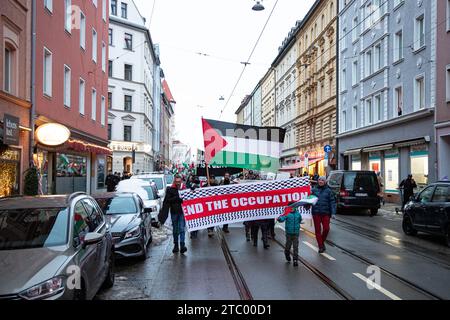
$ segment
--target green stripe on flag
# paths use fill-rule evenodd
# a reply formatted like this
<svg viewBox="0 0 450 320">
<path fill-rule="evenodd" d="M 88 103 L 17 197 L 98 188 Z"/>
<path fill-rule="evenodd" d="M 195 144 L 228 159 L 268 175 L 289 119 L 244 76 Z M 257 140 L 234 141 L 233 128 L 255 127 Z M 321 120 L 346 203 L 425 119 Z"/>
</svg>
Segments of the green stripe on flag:
<svg viewBox="0 0 450 320">
<path fill-rule="evenodd" d="M 212 160 L 210 164 L 213 165 L 240 168 L 252 170 L 271 172 L 276 172 L 280 169 L 279 163 L 279 159 L 272 157 L 260 155 L 245 153 L 233 152 L 219 151 Z"/>
</svg>

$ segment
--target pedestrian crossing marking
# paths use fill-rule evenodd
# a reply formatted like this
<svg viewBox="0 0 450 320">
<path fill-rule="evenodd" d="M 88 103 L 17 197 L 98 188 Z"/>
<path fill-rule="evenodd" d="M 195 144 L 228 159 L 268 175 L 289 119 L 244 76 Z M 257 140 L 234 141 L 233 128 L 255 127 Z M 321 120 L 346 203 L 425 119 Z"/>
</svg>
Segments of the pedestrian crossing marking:
<svg viewBox="0 0 450 320">
<path fill-rule="evenodd" d="M 402 300 L 402 299 L 389 291 L 385 289 L 378 284 L 377 284 L 369 279 L 358 273 L 353 273 L 353 275 L 364 281 L 367 285 L 372 287 L 382 293 L 388 297 L 393 300 Z"/>
</svg>

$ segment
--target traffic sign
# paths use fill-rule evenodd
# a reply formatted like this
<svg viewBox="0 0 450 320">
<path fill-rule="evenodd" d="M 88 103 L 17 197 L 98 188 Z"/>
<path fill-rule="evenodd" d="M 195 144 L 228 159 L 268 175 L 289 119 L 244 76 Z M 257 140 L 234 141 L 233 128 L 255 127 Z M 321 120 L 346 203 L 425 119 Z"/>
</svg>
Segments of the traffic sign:
<svg viewBox="0 0 450 320">
<path fill-rule="evenodd" d="M 332 151 L 332 147 L 330 145 L 326 145 L 324 148 L 324 150 L 327 154 L 328 153 Z"/>
</svg>

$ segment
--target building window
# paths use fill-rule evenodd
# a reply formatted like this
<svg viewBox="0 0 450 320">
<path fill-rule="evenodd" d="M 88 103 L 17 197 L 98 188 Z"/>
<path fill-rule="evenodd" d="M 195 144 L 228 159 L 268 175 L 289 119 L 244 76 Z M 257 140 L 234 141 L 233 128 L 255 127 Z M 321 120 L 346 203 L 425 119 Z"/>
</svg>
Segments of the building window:
<svg viewBox="0 0 450 320">
<path fill-rule="evenodd" d="M 44 62 L 43 64 L 44 68 L 43 73 L 44 79 L 43 88 L 44 94 L 50 97 L 52 96 L 52 54 L 48 49 L 44 48 Z"/>
<path fill-rule="evenodd" d="M 80 78 L 79 85 L 79 110 L 80 114 L 84 115 L 85 113 L 85 82 L 84 80 Z"/>
<path fill-rule="evenodd" d="M 111 14 L 115 16 L 117 16 L 117 0 L 110 0 L 111 2 Z"/>
<path fill-rule="evenodd" d="M 355 42 L 358 38 L 358 16 L 357 16 L 353 18 L 352 27 L 352 42 Z"/>
<path fill-rule="evenodd" d="M 5 47 L 4 62 L 4 89 L 6 92 L 13 93 L 13 85 L 14 81 L 13 81 L 14 59 L 14 51 L 8 47 Z"/>
<path fill-rule="evenodd" d="M 108 92 L 108 109 L 112 109 L 112 92 Z"/>
<path fill-rule="evenodd" d="M 125 33 L 125 49 L 130 50 L 132 50 L 133 46 L 133 36 L 131 34 Z"/>
<path fill-rule="evenodd" d="M 420 15 L 422 16 L 416 18 L 415 23 L 415 29 L 414 40 L 415 46 L 414 44 L 414 49 L 417 50 L 421 48 L 425 45 L 425 32 L 424 19 L 424 15 Z"/>
<path fill-rule="evenodd" d="M 425 84 L 424 77 L 420 76 L 415 79 L 414 100 L 414 107 L 415 111 L 425 108 Z"/>
<path fill-rule="evenodd" d="M 447 18 L 447 31 L 450 31 L 450 0 L 447 0 L 447 16 L 446 14 Z"/>
<path fill-rule="evenodd" d="M 44 4 L 45 8 L 51 12 L 53 11 L 53 1 L 51 0 L 44 0 Z"/>
<path fill-rule="evenodd" d="M 132 140 L 132 127 L 130 126 L 124 126 L 124 141 L 126 141 L 131 142 Z"/>
<path fill-rule="evenodd" d="M 65 21 L 64 19 L 65 25 L 65 30 L 71 33 L 71 29 L 72 21 L 71 16 L 72 18 L 72 13 L 71 0 L 65 0 Z"/>
<path fill-rule="evenodd" d="M 366 52 L 365 57 L 365 74 L 366 76 L 370 76 L 372 73 L 373 68 L 372 51 L 370 50 Z"/>
<path fill-rule="evenodd" d="M 127 4 L 123 2 L 121 4 L 121 17 L 125 19 L 127 19 Z"/>
<path fill-rule="evenodd" d="M 428 179 L 429 169 L 428 165 L 429 161 L 429 153 L 428 149 L 426 145 L 420 145 L 416 146 L 412 146 L 410 150 L 410 161 L 411 173 L 418 186 L 419 190 L 426 187 L 428 183 Z"/>
<path fill-rule="evenodd" d="M 106 22 L 106 8 L 107 0 L 102 0 L 102 17 L 105 22 Z"/>
<path fill-rule="evenodd" d="M 373 122 L 378 122 L 382 121 L 382 109 L 381 96 L 379 95 L 377 96 L 375 96 L 374 101 L 375 121 Z"/>
<path fill-rule="evenodd" d="M 373 100 L 369 99 L 367 100 L 366 101 L 365 118 L 366 122 L 365 120 L 366 126 L 371 125 L 373 122 L 373 116 L 372 101 Z"/>
<path fill-rule="evenodd" d="M 70 107 L 71 101 L 71 68 L 66 65 L 64 65 L 64 93 L 63 91 L 64 104 L 66 107 Z"/>
<path fill-rule="evenodd" d="M 385 152 L 384 156 L 385 170 L 385 175 L 384 179 L 385 183 L 385 193 L 391 193 L 398 194 L 399 174 L 399 157 L 398 150 L 390 150 Z"/>
<path fill-rule="evenodd" d="M 105 72 L 106 72 L 106 46 L 104 42 L 102 42 L 102 71 Z"/>
<path fill-rule="evenodd" d="M 114 61 L 110 60 L 108 62 L 108 75 L 109 77 L 113 77 L 113 62 Z"/>
<path fill-rule="evenodd" d="M 102 96 L 101 99 L 101 125 L 104 126 L 105 124 L 106 112 L 105 107 L 106 109 L 106 100 L 104 96 Z"/>
<path fill-rule="evenodd" d="M 112 140 L 112 124 L 108 124 L 108 140 Z"/>
<path fill-rule="evenodd" d="M 125 95 L 124 98 L 124 111 L 131 112 L 132 110 L 132 96 L 128 95 Z"/>
<path fill-rule="evenodd" d="M 395 87 L 394 98 L 395 102 L 395 106 L 396 110 L 394 110 L 394 114 L 398 116 L 402 116 L 403 114 L 403 91 L 401 86 L 396 88 Z"/>
<path fill-rule="evenodd" d="M 111 28 L 109 28 L 108 33 L 109 45 L 111 45 L 112 47 L 113 43 L 113 29 Z"/>
<path fill-rule="evenodd" d="M 96 8 L 97 8 L 97 0 L 93 0 L 93 3 Z"/>
<path fill-rule="evenodd" d="M 347 131 L 346 118 L 346 111 L 342 111 L 342 115 L 341 124 L 342 132 L 346 132 Z"/>
<path fill-rule="evenodd" d="M 124 67 L 124 76 L 125 80 L 132 81 L 132 65 L 125 64 Z"/>
<path fill-rule="evenodd" d="M 358 108 L 355 104 L 355 106 L 353 106 L 352 111 L 352 129 L 354 129 L 358 128 L 357 118 L 358 114 Z"/>
<path fill-rule="evenodd" d="M 358 62 L 359 61 L 355 60 L 352 65 L 352 86 L 356 85 L 358 82 Z"/>
<path fill-rule="evenodd" d="M 374 71 L 378 71 L 382 66 L 382 61 L 381 48 L 381 44 L 379 44 L 374 47 Z"/>
<path fill-rule="evenodd" d="M 84 49 L 85 49 L 86 35 L 86 18 L 85 16 L 81 11 L 80 16 L 80 47 Z"/>
<path fill-rule="evenodd" d="M 446 70 L 446 101 L 449 102 L 450 102 L 450 65 L 447 65 Z"/>
<path fill-rule="evenodd" d="M 92 120 L 96 121 L 96 107 L 97 97 L 97 93 L 95 89 L 92 89 L 92 98 L 91 105 L 92 107 L 91 112 L 91 116 Z"/>
<path fill-rule="evenodd" d="M 95 29 L 93 29 L 92 36 L 92 58 L 95 63 L 97 62 L 97 33 Z"/>
<path fill-rule="evenodd" d="M 403 58 L 403 35 L 402 30 L 395 34 L 394 47 L 394 61 L 397 61 Z"/>
</svg>

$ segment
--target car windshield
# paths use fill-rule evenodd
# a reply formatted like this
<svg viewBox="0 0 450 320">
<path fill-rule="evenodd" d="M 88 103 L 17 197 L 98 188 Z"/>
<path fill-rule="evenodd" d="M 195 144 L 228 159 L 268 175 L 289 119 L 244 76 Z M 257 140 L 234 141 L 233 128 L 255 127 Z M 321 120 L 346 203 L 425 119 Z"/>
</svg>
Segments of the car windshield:
<svg viewBox="0 0 450 320">
<path fill-rule="evenodd" d="M 163 179 L 161 178 L 154 177 L 152 178 L 148 178 L 140 179 L 148 182 L 153 182 L 155 183 L 158 190 L 164 189 L 165 188 L 163 184 Z"/>
<path fill-rule="evenodd" d="M 45 248 L 63 245 L 67 243 L 68 239 L 68 210 L 65 208 L 42 208 L 38 209 L 26 209 L 0 210 L 0 250 L 11 250 L 35 248 Z"/>
<path fill-rule="evenodd" d="M 174 176 L 172 175 L 166 175 L 166 183 L 168 184 L 172 184 L 174 179 Z"/>
<path fill-rule="evenodd" d="M 142 187 L 147 193 L 148 197 L 149 198 L 145 200 L 155 200 L 155 198 L 154 189 L 150 186 L 142 186 Z"/>
<path fill-rule="evenodd" d="M 133 214 L 137 213 L 136 203 L 132 197 L 113 197 L 115 198 L 101 199 L 96 199 L 98 204 L 105 213 L 109 215 L 124 214 Z"/>
</svg>

